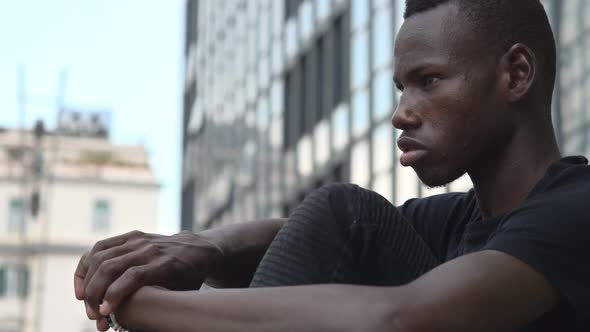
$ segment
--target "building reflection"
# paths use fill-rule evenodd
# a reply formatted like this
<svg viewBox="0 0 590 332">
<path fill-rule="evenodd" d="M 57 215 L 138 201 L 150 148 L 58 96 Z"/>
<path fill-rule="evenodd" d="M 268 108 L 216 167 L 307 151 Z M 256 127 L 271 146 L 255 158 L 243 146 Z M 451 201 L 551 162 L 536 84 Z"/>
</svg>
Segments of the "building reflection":
<svg viewBox="0 0 590 332">
<path fill-rule="evenodd" d="M 286 216 L 313 189 L 330 182 L 351 182 L 375 190 L 395 204 L 402 204 L 406 199 L 451 191 L 462 191 L 472 187 L 469 179 L 464 177 L 445 187 L 433 189 L 422 186 L 412 169 L 401 167 L 395 141 L 400 132 L 391 127 L 390 118 L 399 97 L 392 83 L 393 40 L 403 20 L 404 0 L 238 0 L 232 1 L 192 0 L 187 2 L 186 75 L 184 113 L 182 228 L 198 230 L 222 224 L 264 218 Z M 590 49 L 590 3 L 584 0 L 545 0 L 545 4 L 556 35 L 560 60 L 554 102 L 555 127 L 564 154 L 588 154 L 588 118 L 585 106 L 589 100 L 587 76 L 590 65 L 586 52 Z"/>
</svg>

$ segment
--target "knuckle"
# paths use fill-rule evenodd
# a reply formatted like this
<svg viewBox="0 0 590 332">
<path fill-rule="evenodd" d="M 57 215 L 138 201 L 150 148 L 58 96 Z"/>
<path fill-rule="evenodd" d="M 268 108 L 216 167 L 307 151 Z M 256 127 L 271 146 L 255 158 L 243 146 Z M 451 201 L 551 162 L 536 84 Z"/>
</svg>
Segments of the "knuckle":
<svg viewBox="0 0 590 332">
<path fill-rule="evenodd" d="M 89 266 L 93 266 L 95 267 L 100 265 L 102 261 L 101 261 L 100 257 L 102 256 L 98 253 L 94 253 L 96 254 L 90 255 L 87 259 L 87 261 Z"/>
<path fill-rule="evenodd" d="M 177 257 L 171 256 L 164 260 L 161 265 L 165 270 L 170 271 L 177 271 L 181 269 L 182 263 Z"/>
<path fill-rule="evenodd" d="M 145 257 L 154 257 L 161 256 L 162 254 L 162 249 L 158 246 L 154 244 L 149 244 L 145 246 L 142 253 Z"/>
<path fill-rule="evenodd" d="M 79 270 L 81 269 L 85 269 L 88 267 L 89 263 L 89 251 L 86 251 L 81 257 L 78 263 L 77 269 Z"/>
<path fill-rule="evenodd" d="M 133 238 L 137 237 L 141 237 L 141 236 L 145 235 L 145 233 L 141 231 L 137 230 L 132 230 L 134 231 L 129 232 L 129 237 Z"/>
<path fill-rule="evenodd" d="M 183 230 L 178 233 L 172 236 L 174 238 L 181 241 L 188 241 L 196 235 L 196 234 L 186 230 Z"/>
<path fill-rule="evenodd" d="M 130 246 L 136 248 L 140 248 L 146 246 L 149 242 L 147 239 L 143 238 L 139 237 L 141 238 L 135 238 L 130 241 Z"/>
<path fill-rule="evenodd" d="M 101 263 L 98 269 L 98 273 L 102 275 L 111 276 L 117 273 L 117 265 L 113 260 L 109 260 Z"/>
<path fill-rule="evenodd" d="M 144 269 L 140 267 L 133 267 L 128 270 L 129 274 L 132 280 L 133 280 L 137 283 L 142 284 L 145 282 L 146 278 L 146 273 Z"/>
<path fill-rule="evenodd" d="M 105 240 L 101 240 L 96 242 L 91 251 L 91 253 L 94 253 L 102 250 L 106 247 Z"/>
</svg>

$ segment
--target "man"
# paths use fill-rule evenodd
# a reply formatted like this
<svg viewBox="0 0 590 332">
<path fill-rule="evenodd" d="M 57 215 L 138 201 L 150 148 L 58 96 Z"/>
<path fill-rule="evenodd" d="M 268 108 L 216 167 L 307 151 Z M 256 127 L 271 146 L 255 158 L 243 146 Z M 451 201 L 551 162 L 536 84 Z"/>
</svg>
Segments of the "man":
<svg viewBox="0 0 590 332">
<path fill-rule="evenodd" d="M 196 234 L 184 232 L 170 237 L 134 232 L 99 242 L 81 260 L 75 275 L 76 296 L 86 303 L 89 318 L 96 319 L 99 330 L 107 329 L 101 316 L 115 311 L 132 326 L 182 330 L 213 331 L 587 331 L 590 317 L 590 252 L 584 244 L 590 233 L 585 206 L 590 193 L 590 169 L 584 157 L 561 158 L 551 123 L 551 99 L 556 67 L 555 42 L 545 13 L 539 0 L 408 0 L 403 24 L 395 44 L 395 82 L 402 95 L 391 122 L 404 133 L 399 140 L 402 165 L 412 167 L 427 186 L 441 186 L 468 172 L 474 185 L 474 190 L 409 201 L 397 209 L 379 195 L 352 185 L 331 185 L 311 193 L 287 220 L 273 220 L 233 225 Z M 177 290 L 197 289 L 206 278 L 211 286 L 240 288 L 250 285 L 250 289 L 213 290 L 206 292 L 173 292 L 140 287 L 151 284 Z"/>
</svg>

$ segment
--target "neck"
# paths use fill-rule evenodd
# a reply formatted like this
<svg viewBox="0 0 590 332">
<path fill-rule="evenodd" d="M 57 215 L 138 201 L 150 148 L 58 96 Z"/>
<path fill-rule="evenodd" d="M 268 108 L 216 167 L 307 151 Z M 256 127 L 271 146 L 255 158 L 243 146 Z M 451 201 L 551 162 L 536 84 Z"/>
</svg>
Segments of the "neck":
<svg viewBox="0 0 590 332">
<path fill-rule="evenodd" d="M 538 129 L 534 131 L 523 129 L 517 132 L 503 149 L 493 158 L 487 158 L 472 171 L 468 173 L 472 180 L 482 216 L 485 219 L 497 216 L 510 211 L 519 206 L 526 198 L 545 173 L 550 164 L 561 158 L 560 152 L 554 136 L 551 124 L 543 130 Z"/>
</svg>

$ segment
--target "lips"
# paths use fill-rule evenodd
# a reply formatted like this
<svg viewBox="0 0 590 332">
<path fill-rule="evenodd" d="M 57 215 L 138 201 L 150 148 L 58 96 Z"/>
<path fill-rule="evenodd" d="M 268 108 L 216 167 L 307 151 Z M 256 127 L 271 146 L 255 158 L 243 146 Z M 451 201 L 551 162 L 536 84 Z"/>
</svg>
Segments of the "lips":
<svg viewBox="0 0 590 332">
<path fill-rule="evenodd" d="M 403 136 L 398 139 L 397 145 L 403 153 L 400 157 L 400 164 L 406 167 L 414 165 L 421 159 L 427 155 L 427 150 L 425 146 L 419 142 L 413 139 Z"/>
</svg>

